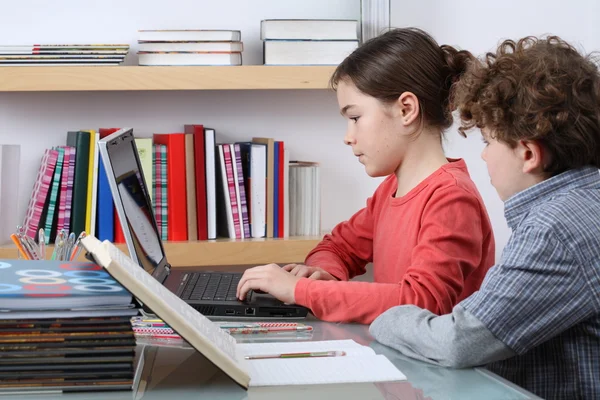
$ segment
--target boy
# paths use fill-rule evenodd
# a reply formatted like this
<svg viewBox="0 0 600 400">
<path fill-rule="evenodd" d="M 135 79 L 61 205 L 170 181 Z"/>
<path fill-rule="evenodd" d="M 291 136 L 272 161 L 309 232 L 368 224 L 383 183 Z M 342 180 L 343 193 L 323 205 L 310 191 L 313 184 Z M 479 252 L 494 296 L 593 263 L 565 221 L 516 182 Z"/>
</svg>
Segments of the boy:
<svg viewBox="0 0 600 400">
<path fill-rule="evenodd" d="M 600 174 L 600 77 L 596 65 L 558 37 L 539 39 L 528 37 L 517 42 L 505 40 L 494 54 L 488 53 L 483 63 L 474 62 L 455 88 L 454 99 L 462 118 L 461 134 L 473 127 L 481 128 L 486 146 L 482 154 L 494 187 L 505 204 L 505 217 L 513 232 L 499 262 L 488 273 L 480 290 L 456 305 L 451 314 L 438 316 L 414 306 L 400 306 L 389 309 L 372 323 L 369 331 L 379 341 L 409 356 L 442 366 L 465 367 L 487 364 L 487 368 L 546 399 L 600 399 Z"/>
</svg>

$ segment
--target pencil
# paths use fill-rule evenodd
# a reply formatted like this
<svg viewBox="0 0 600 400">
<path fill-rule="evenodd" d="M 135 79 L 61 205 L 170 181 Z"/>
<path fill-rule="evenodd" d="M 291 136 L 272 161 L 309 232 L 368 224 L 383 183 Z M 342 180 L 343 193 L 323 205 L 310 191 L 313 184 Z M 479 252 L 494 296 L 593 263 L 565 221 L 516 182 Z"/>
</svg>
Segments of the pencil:
<svg viewBox="0 0 600 400">
<path fill-rule="evenodd" d="M 25 260 L 29 260 L 30 259 L 23 246 L 20 240 L 17 235 L 13 233 L 10 237 L 16 246 L 18 250 L 21 255 Z"/>
</svg>

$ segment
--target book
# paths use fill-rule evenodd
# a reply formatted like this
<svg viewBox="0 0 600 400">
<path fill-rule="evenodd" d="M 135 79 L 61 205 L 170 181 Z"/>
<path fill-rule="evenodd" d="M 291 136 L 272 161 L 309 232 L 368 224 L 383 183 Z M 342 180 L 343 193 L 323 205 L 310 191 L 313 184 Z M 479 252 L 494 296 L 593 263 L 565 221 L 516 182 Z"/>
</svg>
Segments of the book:
<svg viewBox="0 0 600 400">
<path fill-rule="evenodd" d="M 216 134 L 215 130 L 211 128 L 204 128 L 205 142 L 206 194 L 207 222 L 208 228 L 207 226 L 208 239 L 216 239 L 217 233 L 217 226 L 216 217 L 217 213 L 216 194 L 216 169 L 215 152 Z"/>
<path fill-rule="evenodd" d="M 3 287 L 0 297 L 0 309 L 4 311 L 30 311 L 53 310 L 115 306 L 128 307 L 132 301 L 132 295 L 126 290 L 98 265 L 92 263 L 80 262 L 48 261 L 2 260 L 0 264 L 0 281 Z"/>
<path fill-rule="evenodd" d="M 32 238 L 36 237 L 38 228 L 39 228 L 42 220 L 42 216 L 46 202 L 58 156 L 58 151 L 51 149 L 46 149 L 42 158 L 30 199 L 23 225 L 26 235 Z"/>
<path fill-rule="evenodd" d="M 162 66 L 211 65 L 242 65 L 242 60 L 241 53 L 215 53 L 189 52 L 185 53 L 167 52 L 138 52 L 138 64 L 141 66 Z"/>
<path fill-rule="evenodd" d="M 358 41 L 315 41 L 297 40 L 293 41 L 289 40 L 284 41 L 276 40 L 267 40 L 263 42 L 264 54 L 264 65 L 337 65 L 343 61 L 350 53 L 358 47 Z"/>
<path fill-rule="evenodd" d="M 206 159 L 205 134 L 203 125 L 195 125 L 189 124 L 184 126 L 184 130 L 186 134 L 186 141 L 188 136 L 193 138 L 193 152 L 194 156 L 192 163 L 195 193 L 195 212 L 196 220 L 195 225 L 197 230 L 196 234 L 197 240 L 208 240 L 208 234 L 207 208 L 206 165 Z M 191 170 L 186 165 L 186 172 Z M 186 147 L 186 157 L 188 155 Z M 187 203 L 189 208 L 190 202 Z M 191 193 L 188 190 L 188 195 Z"/>
<path fill-rule="evenodd" d="M 354 20 L 329 20 L 307 19 L 266 19 L 261 22 L 261 40 L 267 40 L 271 39 L 284 40 L 358 40 L 358 21 Z"/>
<path fill-rule="evenodd" d="M 298 343 L 257 343 L 241 345 L 223 329 L 205 317 L 166 288 L 108 241 L 101 242 L 91 235 L 82 240 L 83 245 L 99 264 L 193 347 L 246 390 L 250 386 L 297 385 L 357 382 L 401 381 L 407 378 L 383 355 L 378 355 L 370 348 L 351 341 L 302 342 Z M 246 360 L 246 356 L 290 352 L 312 352 L 326 350 L 331 351 L 345 351 L 347 356 L 336 357 L 278 358 L 255 360 Z"/>
<path fill-rule="evenodd" d="M 161 144 L 166 146 L 167 162 L 167 170 L 166 168 L 168 187 L 167 185 L 168 208 L 168 241 L 184 241 L 188 240 L 187 232 L 187 199 L 186 176 L 185 137 L 185 133 L 173 133 L 171 134 L 153 134 L 154 144 Z M 167 222 L 164 217 L 162 222 Z"/>
<path fill-rule="evenodd" d="M 87 131 L 72 131 L 67 133 L 67 146 L 76 147 L 74 177 L 71 214 L 71 231 L 77 235 L 86 230 L 87 200 L 90 158 L 91 134 Z"/>
<path fill-rule="evenodd" d="M 253 143 L 262 144 L 266 145 L 267 152 L 266 153 L 266 228 L 266 237 L 270 238 L 274 238 L 274 206 L 275 182 L 275 141 L 271 138 L 254 137 L 252 140 Z"/>
<path fill-rule="evenodd" d="M 58 151 L 58 155 L 51 186 L 49 190 L 48 199 L 49 203 L 45 221 L 40 221 L 40 227 L 44 227 L 46 233 L 45 238 L 46 238 L 45 243 L 49 245 L 51 238 L 56 236 L 56 226 L 57 219 L 54 217 L 59 205 L 59 197 L 58 197 L 62 173 L 65 152 L 64 147 L 58 147 L 54 149 Z"/>
<path fill-rule="evenodd" d="M 188 41 L 241 41 L 241 32 L 238 30 L 138 30 L 138 42 L 159 42 Z"/>
<path fill-rule="evenodd" d="M 99 153 L 98 149 L 99 133 L 94 130 L 87 130 L 90 135 L 89 162 L 87 198 L 85 229 L 87 233 L 95 235 L 96 219 L 97 192 L 98 174 L 98 165 Z"/>
<path fill-rule="evenodd" d="M 143 52 L 189 52 L 228 53 L 239 53 L 243 51 L 243 43 L 234 41 L 226 42 L 222 41 L 216 42 L 211 42 L 205 41 L 201 42 L 197 41 L 173 41 L 169 42 L 143 42 L 138 44 L 138 51 Z"/>
<path fill-rule="evenodd" d="M 196 192 L 195 145 L 195 141 L 194 134 L 185 133 L 185 148 L 186 178 L 187 210 L 187 218 L 188 240 L 193 241 L 198 240 L 197 200 Z M 203 142 L 203 136 L 201 139 Z"/>
</svg>

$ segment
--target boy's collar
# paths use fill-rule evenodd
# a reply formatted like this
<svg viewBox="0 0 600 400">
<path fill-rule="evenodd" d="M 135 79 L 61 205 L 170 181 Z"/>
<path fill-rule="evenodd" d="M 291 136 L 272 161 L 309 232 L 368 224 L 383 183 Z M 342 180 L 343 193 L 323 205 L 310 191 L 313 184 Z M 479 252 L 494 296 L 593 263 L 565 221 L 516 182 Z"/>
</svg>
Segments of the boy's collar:
<svg viewBox="0 0 600 400">
<path fill-rule="evenodd" d="M 554 195 L 567 192 L 573 189 L 591 186 L 597 186 L 600 190 L 600 177 L 599 170 L 594 167 L 584 167 L 577 169 L 569 170 L 560 174 L 545 180 L 522 191 L 516 194 L 505 201 L 504 210 L 506 220 L 509 227 L 514 230 L 518 224 L 527 214 L 531 209 L 537 205 L 545 202 Z"/>
</svg>

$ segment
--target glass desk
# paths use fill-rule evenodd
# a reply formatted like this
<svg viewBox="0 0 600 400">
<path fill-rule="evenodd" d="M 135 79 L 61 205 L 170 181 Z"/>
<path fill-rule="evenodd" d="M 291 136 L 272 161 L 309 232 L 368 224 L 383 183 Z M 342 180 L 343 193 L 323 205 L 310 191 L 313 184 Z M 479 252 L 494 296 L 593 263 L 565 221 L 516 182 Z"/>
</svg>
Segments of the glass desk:
<svg viewBox="0 0 600 400">
<path fill-rule="evenodd" d="M 138 371 L 139 381 L 136 390 L 129 392 L 112 392 L 26 395 L 9 397 L 18 399 L 121 400 L 185 400 L 189 399 L 228 400 L 262 399 L 269 400 L 301 400 L 324 399 L 367 400 L 374 399 L 431 400 L 446 399 L 469 400 L 515 400 L 540 398 L 482 368 L 456 370 L 438 367 L 404 357 L 399 353 L 374 341 L 368 333 L 368 326 L 353 324 L 337 324 L 318 321 L 310 316 L 305 322 L 315 327 L 311 340 L 325 340 L 352 339 L 361 344 L 370 346 L 377 352 L 385 355 L 407 376 L 408 381 L 388 383 L 371 383 L 328 385 L 287 386 L 251 388 L 247 391 L 238 386 L 200 354 L 188 346 L 138 346 L 138 354 L 143 352 L 144 359 Z"/>
</svg>

